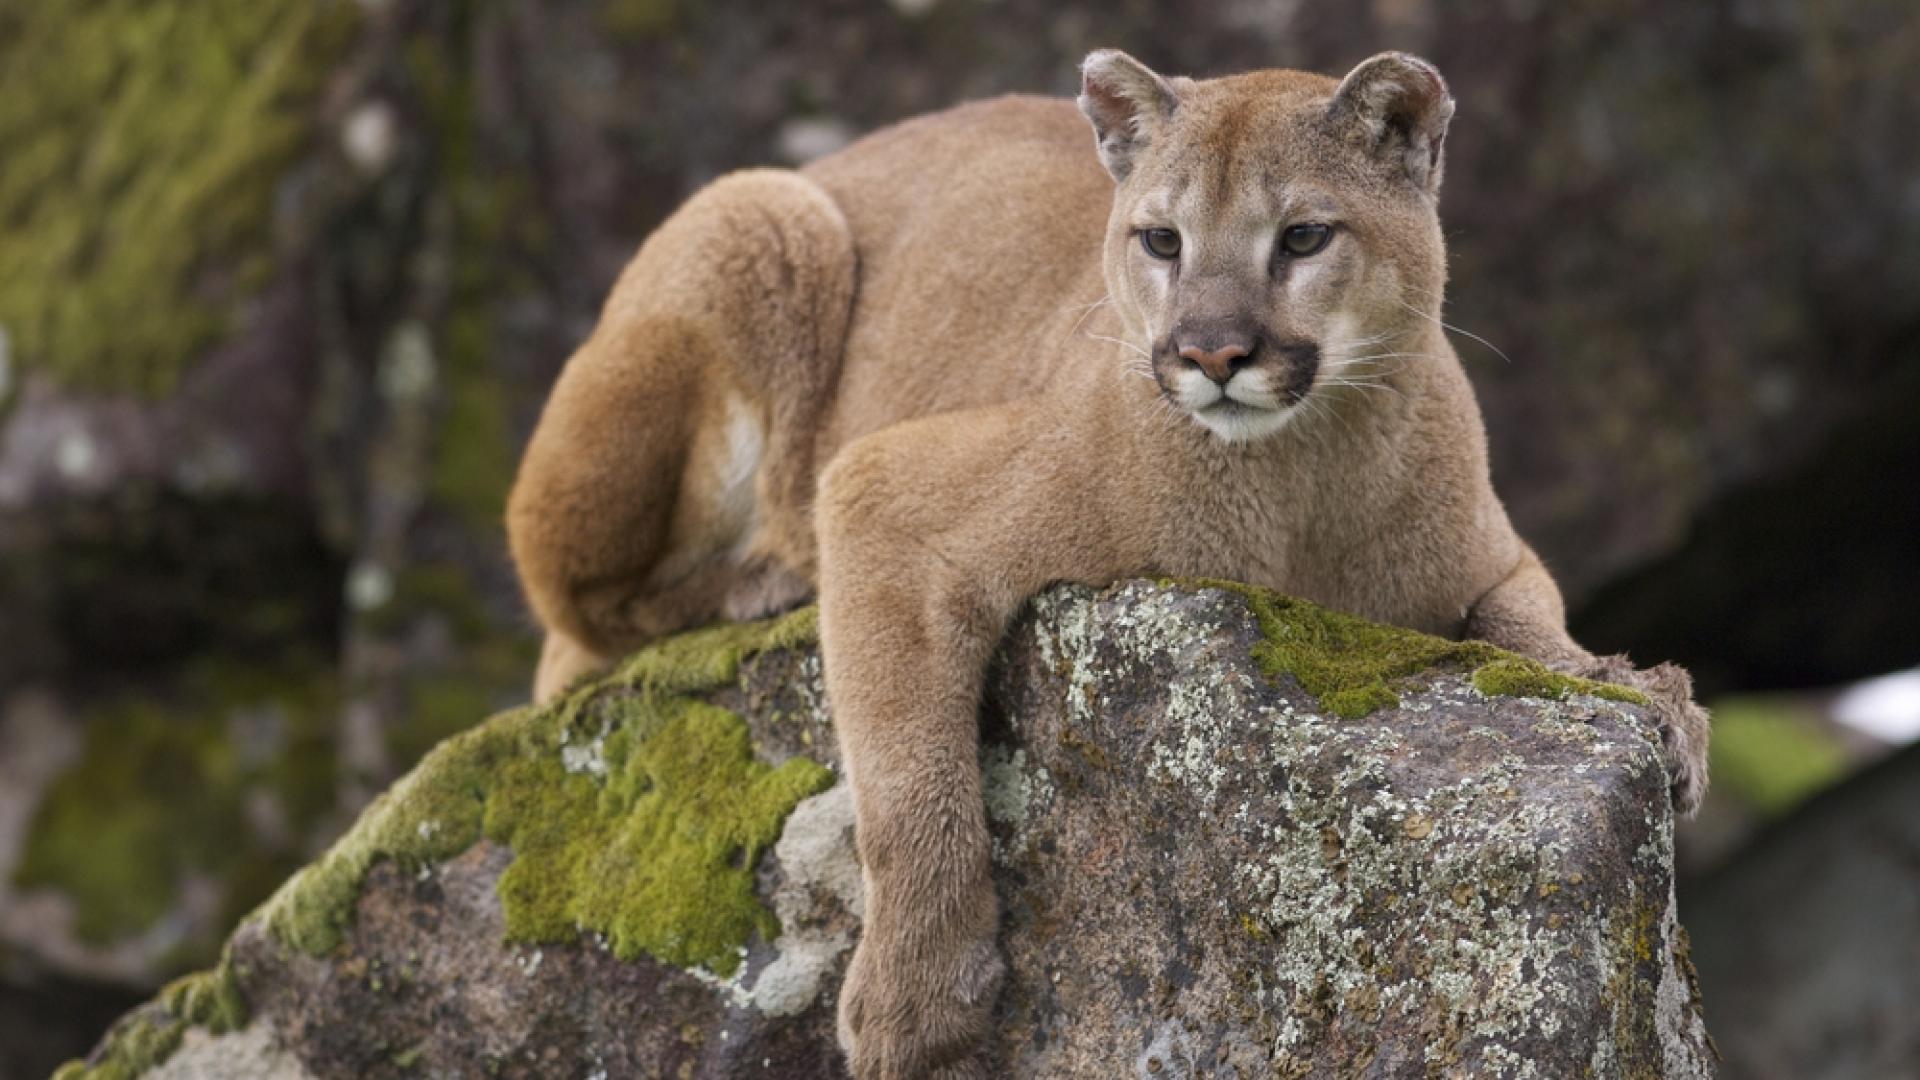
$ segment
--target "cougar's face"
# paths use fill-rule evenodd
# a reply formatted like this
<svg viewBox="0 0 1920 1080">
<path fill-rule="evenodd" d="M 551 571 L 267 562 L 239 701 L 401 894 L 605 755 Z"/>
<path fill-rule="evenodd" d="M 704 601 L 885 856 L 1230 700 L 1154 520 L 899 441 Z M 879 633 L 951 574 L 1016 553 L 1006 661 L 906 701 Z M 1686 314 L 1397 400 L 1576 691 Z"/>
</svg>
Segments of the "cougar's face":
<svg viewBox="0 0 1920 1080">
<path fill-rule="evenodd" d="M 1109 289 L 1145 366 L 1166 397 L 1224 441 L 1242 444 L 1272 436 L 1297 418 L 1318 413 L 1316 398 L 1339 386 L 1378 385 L 1405 347 L 1402 333 L 1417 310 L 1432 311 L 1443 260 L 1432 197 L 1408 184 L 1386 182 L 1372 154 L 1339 137 L 1324 120 L 1335 83 L 1299 75 L 1291 81 L 1236 79 L 1178 85 L 1179 104 L 1119 183 L 1104 254 Z"/>
</svg>

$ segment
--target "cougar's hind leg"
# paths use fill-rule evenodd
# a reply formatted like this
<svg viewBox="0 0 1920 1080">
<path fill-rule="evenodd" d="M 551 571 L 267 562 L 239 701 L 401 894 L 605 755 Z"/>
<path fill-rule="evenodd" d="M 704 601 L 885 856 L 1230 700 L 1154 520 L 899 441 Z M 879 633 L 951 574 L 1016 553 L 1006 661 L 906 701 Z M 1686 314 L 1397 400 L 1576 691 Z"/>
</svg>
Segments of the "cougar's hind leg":
<svg viewBox="0 0 1920 1080">
<path fill-rule="evenodd" d="M 543 669 L 574 676 L 655 637 L 716 619 L 790 605 L 811 582 L 814 550 L 810 524 L 814 433 L 835 384 L 853 294 L 854 258 L 844 219 L 824 191 L 795 172 L 760 170 L 726 176 L 695 196 L 652 235 L 617 283 L 595 332 L 563 370 L 529 445 L 507 508 L 512 553 L 535 615 L 566 646 L 550 645 Z"/>
<path fill-rule="evenodd" d="M 536 703 L 548 701 L 585 676 L 603 670 L 609 662 L 608 658 L 595 654 L 561 631 L 550 631 L 545 637 L 534 682 L 533 699 Z"/>
<path fill-rule="evenodd" d="M 754 482 L 756 512 L 752 533 L 741 552 L 742 577 L 727 604 L 732 618 L 788 608 L 812 591 L 818 561 L 812 510 L 818 473 L 817 442 L 824 415 L 836 392 L 857 284 L 857 258 L 850 231 L 839 207 L 823 189 L 797 172 L 767 169 L 735 173 L 716 184 L 739 196 L 730 205 L 752 206 L 763 220 L 740 226 L 778 243 L 779 259 L 750 259 L 727 268 L 726 278 L 738 286 L 731 299 L 751 320 L 753 342 L 732 357 L 738 379 L 758 408 L 766 432 L 762 461 Z"/>
</svg>

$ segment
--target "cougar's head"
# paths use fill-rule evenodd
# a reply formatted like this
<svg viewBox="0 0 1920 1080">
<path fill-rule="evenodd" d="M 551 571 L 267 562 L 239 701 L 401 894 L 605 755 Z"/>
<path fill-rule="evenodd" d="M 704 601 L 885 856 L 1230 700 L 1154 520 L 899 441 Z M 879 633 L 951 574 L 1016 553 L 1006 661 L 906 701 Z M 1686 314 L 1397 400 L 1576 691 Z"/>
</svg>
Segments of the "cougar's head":
<svg viewBox="0 0 1920 1080">
<path fill-rule="evenodd" d="M 1098 153 L 1117 185 L 1103 256 L 1109 293 L 1162 392 L 1221 438 L 1234 442 L 1257 440 L 1281 430 L 1317 390 L 1384 379 L 1420 319 L 1435 319 L 1444 277 L 1444 251 L 1436 211 L 1444 134 L 1455 105 L 1439 73 L 1423 60 L 1390 52 L 1365 61 L 1342 81 L 1291 71 L 1269 71 L 1207 81 L 1162 77 L 1124 53 L 1102 49 L 1085 60 L 1079 105 L 1094 126 Z"/>
</svg>

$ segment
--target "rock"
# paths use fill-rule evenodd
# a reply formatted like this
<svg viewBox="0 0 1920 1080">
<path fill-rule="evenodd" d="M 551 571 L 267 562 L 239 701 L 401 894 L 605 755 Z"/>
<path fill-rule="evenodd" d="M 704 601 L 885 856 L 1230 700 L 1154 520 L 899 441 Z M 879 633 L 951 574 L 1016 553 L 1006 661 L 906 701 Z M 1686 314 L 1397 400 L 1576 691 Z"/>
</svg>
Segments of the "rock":
<svg viewBox="0 0 1920 1080">
<path fill-rule="evenodd" d="M 1625 690 L 1540 676 L 1499 651 L 1388 629 L 1243 587 L 1128 583 L 1102 591 L 1062 586 L 1038 599 L 1013 633 L 992 676 L 982 758 L 1010 975 L 1000 1006 L 999 1049 L 1016 1076 L 1709 1076 L 1714 1069 L 1672 894 L 1671 823 L 1657 739 Z M 664 642 L 554 707 L 505 713 L 443 744 L 370 808 L 344 839 L 241 925 L 216 970 L 181 982 L 122 1022 L 91 1058 L 182 1077 L 211 1059 L 320 1078 L 407 1075 L 807 1077 L 843 1075 L 832 1035 L 834 990 L 857 934 L 860 881 L 808 609 L 770 624 L 700 632 Z M 1550 698 L 1483 693 L 1524 683 Z"/>
<path fill-rule="evenodd" d="M 1687 893 L 1685 907 L 1696 934 L 1698 966 L 1720 1042 L 1726 1048 L 1728 1080 L 1869 1080 L 1920 1075 L 1920 1043 L 1914 1039 L 1913 1004 L 1920 996 L 1920 846 L 1920 746 L 1903 751 L 1808 805 L 1753 844 L 1743 855 Z"/>
</svg>

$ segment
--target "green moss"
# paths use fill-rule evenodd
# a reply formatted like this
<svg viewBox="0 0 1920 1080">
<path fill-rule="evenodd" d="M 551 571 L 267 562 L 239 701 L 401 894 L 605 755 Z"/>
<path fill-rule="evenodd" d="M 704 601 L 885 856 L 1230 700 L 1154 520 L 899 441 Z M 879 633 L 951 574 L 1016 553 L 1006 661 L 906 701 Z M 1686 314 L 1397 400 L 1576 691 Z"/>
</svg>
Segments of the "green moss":
<svg viewBox="0 0 1920 1080">
<path fill-rule="evenodd" d="M 365 627 L 375 634 L 384 636 L 405 632 L 421 614 L 431 613 L 446 618 L 457 641 L 464 645 L 483 639 L 493 630 L 491 621 L 479 602 L 475 588 L 460 565 L 449 563 L 420 563 L 406 567 L 394 577 L 392 594 L 385 603 L 365 615 Z"/>
<path fill-rule="evenodd" d="M 517 455 L 511 412 L 514 391 L 493 362 L 499 315 L 510 297 L 542 288 L 529 270 L 545 253 L 550 237 L 523 169 L 483 160 L 483 142 L 476 129 L 482 110 L 476 105 L 471 50 L 448 52 L 440 40 L 422 37 L 408 52 L 408 68 L 429 113 L 439 194 L 451 225 L 447 246 L 452 269 L 451 297 L 440 333 L 442 365 L 428 481 L 431 498 L 477 529 L 498 531 Z M 472 11 L 463 8 L 455 14 L 455 39 L 470 39 Z"/>
<path fill-rule="evenodd" d="M 248 1009 L 228 959 L 223 957 L 221 963 L 211 970 L 181 977 L 164 988 L 157 999 L 169 1014 L 189 1024 L 202 1027 L 216 1035 L 238 1030 L 248 1022 Z"/>
<path fill-rule="evenodd" d="M 756 652 L 805 647 L 818 641 L 818 608 L 811 605 L 772 619 L 753 623 L 719 625 L 670 638 L 635 655 L 617 669 L 615 679 L 626 685 L 660 693 L 675 693 L 715 687 L 734 680 L 742 660 Z"/>
<path fill-rule="evenodd" d="M 448 379 L 444 399 L 444 410 L 435 429 L 434 457 L 428 485 L 433 498 L 462 516 L 471 526 L 499 530 L 510 478 L 514 475 L 517 457 L 508 408 L 508 392 L 485 368 L 484 361 L 471 361 L 454 352 L 449 354 Z M 480 316 L 466 312 L 457 317 L 461 322 L 476 321 Z M 465 334 L 452 326 L 448 335 L 456 340 Z"/>
<path fill-rule="evenodd" d="M 248 1022 L 248 1010 L 226 957 L 214 969 L 180 978 L 162 989 L 155 1000 L 126 1017 L 109 1032 L 97 1054 L 98 1064 L 76 1061 L 65 1064 L 53 1074 L 55 1080 L 133 1080 L 164 1063 L 177 1050 L 189 1027 L 200 1027 L 216 1035 L 238 1030 Z"/>
<path fill-rule="evenodd" d="M 1642 705 L 1649 704 L 1645 695 L 1629 688 L 1557 673 L 1536 661 L 1516 655 L 1484 663 L 1473 672 L 1472 681 L 1476 689 L 1489 696 L 1533 697 L 1560 700 L 1572 694 L 1584 694 L 1610 700 Z"/>
<path fill-rule="evenodd" d="M 1264 639 L 1253 648 L 1253 656 L 1268 676 L 1290 675 L 1328 711 L 1351 720 L 1400 703 L 1394 684 L 1435 668 L 1472 671 L 1475 688 L 1488 695 L 1564 698 L 1568 693 L 1583 693 L 1645 705 L 1646 697 L 1631 689 L 1560 675 L 1538 663 L 1478 641 L 1453 641 L 1411 630 L 1374 623 L 1268 590 L 1233 582 L 1208 580 L 1189 583 L 1231 591 L 1243 597 L 1257 618 Z"/>
<path fill-rule="evenodd" d="M 492 774 L 514 757 L 535 714 L 530 709 L 501 716 L 442 743 L 411 772 L 370 804 L 351 830 L 326 853 L 288 880 L 260 912 L 274 936 L 289 946 L 317 956 L 334 949 L 353 918 L 353 907 L 368 869 L 378 860 L 389 859 L 411 866 L 453 857 L 479 840 L 481 815 Z"/>
<path fill-rule="evenodd" d="M 228 885 L 227 910 L 237 914 L 257 904 L 276 883 L 248 870 L 263 863 L 278 871 L 289 856 L 248 831 L 243 804 L 251 790 L 271 791 L 297 832 L 330 808 L 333 796 L 331 722 L 338 708 L 330 671 L 316 661 L 275 668 L 242 668 L 214 663 L 200 663 L 164 692 L 116 699 L 92 713 L 80 761 L 55 781 L 38 807 L 15 878 L 18 886 L 56 888 L 76 905 L 76 933 L 85 940 L 102 944 L 145 929 L 176 905 L 180 884 L 187 875 L 209 876 Z M 213 942 L 200 942 L 197 958 L 190 947 L 183 960 L 204 962 Z M 252 729 L 245 738 L 235 735 L 238 727 Z"/>
<path fill-rule="evenodd" d="M 1397 694 L 1386 686 L 1384 682 L 1376 682 L 1357 687 L 1332 691 L 1320 696 L 1322 704 L 1328 711 L 1345 718 L 1359 718 L 1383 708 L 1394 708 L 1400 703 Z"/>
<path fill-rule="evenodd" d="M 1820 718 L 1784 697 L 1747 696 L 1717 700 L 1713 706 L 1713 735 L 1710 764 L 1719 792 L 1740 798 L 1767 815 L 1779 815 L 1843 777 L 1849 769 L 1846 751 L 1840 741 L 1822 725 Z"/>
<path fill-rule="evenodd" d="M 413 868 L 456 856 L 483 837 L 511 846 L 515 856 L 499 883 L 510 938 L 527 941 L 571 941 L 585 931 L 605 935 L 616 954 L 729 972 L 750 933 L 776 934 L 773 917 L 754 895 L 753 867 L 796 803 L 832 783 L 828 770 L 802 758 L 774 767 L 755 761 L 743 719 L 683 695 L 731 682 L 742 659 L 754 652 L 812 641 L 814 616 L 804 612 L 764 623 L 722 627 L 670 639 L 634 657 L 612 679 L 584 688 L 562 705 L 504 713 L 441 744 L 367 811 L 346 837 L 282 888 L 261 913 L 276 938 L 308 954 L 325 954 L 342 942 L 367 872 L 382 859 Z"/>
<path fill-rule="evenodd" d="M 79 4 L 0 1 L 0 146 L 6 146 L 7 167 L 0 171 L 0 313 L 20 362 L 76 385 L 164 393 L 188 357 L 224 332 L 236 304 L 270 269 L 269 234 L 276 177 L 312 139 L 314 101 L 326 68 L 351 37 L 355 6 L 345 0 L 209 0 L 188 5 L 111 0 Z"/>
<path fill-rule="evenodd" d="M 143 1009 L 124 1020 L 110 1032 L 97 1064 L 90 1065 L 84 1062 L 69 1062 L 54 1073 L 54 1080 L 134 1080 L 161 1064 L 177 1049 L 189 1025 L 174 1017 L 149 1015 L 150 1010 Z"/>
<path fill-rule="evenodd" d="M 529 942 L 568 942 L 584 928 L 604 934 L 616 956 L 629 960 L 644 954 L 677 966 L 702 966 L 725 976 L 738 964 L 735 949 L 756 932 L 769 939 L 778 934 L 778 922 L 755 894 L 752 868 L 797 802 L 830 786 L 832 774 L 811 760 L 791 759 L 776 769 L 754 760 L 745 721 L 731 712 L 684 700 L 655 701 L 643 697 L 622 700 L 616 727 L 604 742 L 606 781 L 564 771 L 556 754 L 523 759 L 499 777 L 486 808 L 485 833 L 515 849 L 516 859 L 498 882 L 510 937 Z"/>
<path fill-rule="evenodd" d="M 677 0 L 609 0 L 604 10 L 603 22 L 607 29 L 615 35 L 634 40 L 645 40 L 665 37 L 675 28 L 679 15 Z"/>
</svg>

